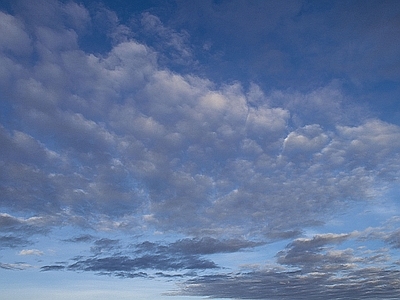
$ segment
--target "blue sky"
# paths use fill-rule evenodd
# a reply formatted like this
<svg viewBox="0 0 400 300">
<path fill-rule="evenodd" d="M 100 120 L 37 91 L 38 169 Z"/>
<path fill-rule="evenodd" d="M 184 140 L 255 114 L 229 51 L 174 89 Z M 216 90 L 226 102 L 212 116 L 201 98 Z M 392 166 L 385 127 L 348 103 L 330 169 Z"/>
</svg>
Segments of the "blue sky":
<svg viewBox="0 0 400 300">
<path fill-rule="evenodd" d="M 400 35 L 400 1 L 92 1 L 18 0 L 0 2 L 0 242 L 0 299 L 283 299 L 320 299 L 322 293 L 328 299 L 396 299 L 400 292 L 400 181 Z"/>
</svg>

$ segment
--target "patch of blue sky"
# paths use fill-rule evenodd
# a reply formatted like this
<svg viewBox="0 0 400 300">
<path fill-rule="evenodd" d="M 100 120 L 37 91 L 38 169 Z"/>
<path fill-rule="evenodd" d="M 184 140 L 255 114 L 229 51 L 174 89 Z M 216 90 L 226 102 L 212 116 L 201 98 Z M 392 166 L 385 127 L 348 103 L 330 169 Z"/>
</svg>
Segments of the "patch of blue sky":
<svg viewBox="0 0 400 300">
<path fill-rule="evenodd" d="M 37 272 L 37 270 L 26 270 L 23 275 L 16 271 L 0 270 L 0 281 L 2 288 L 1 299 L 15 299 L 20 300 L 24 299 L 41 300 L 59 299 L 100 300 L 104 300 L 116 297 L 119 299 L 129 299 L 136 298 L 152 300 L 161 299 L 165 300 L 172 298 L 169 296 L 162 296 L 163 292 L 177 288 L 174 283 L 163 280 L 152 280 L 136 278 L 124 280 L 107 276 L 101 276 L 93 274 L 86 274 L 63 271 L 55 272 Z M 183 299 L 188 298 L 178 296 L 174 299 Z M 20 282 L 24 282 L 24 288 L 21 289 Z M 195 299 L 198 297 L 194 297 L 190 299 Z"/>
</svg>

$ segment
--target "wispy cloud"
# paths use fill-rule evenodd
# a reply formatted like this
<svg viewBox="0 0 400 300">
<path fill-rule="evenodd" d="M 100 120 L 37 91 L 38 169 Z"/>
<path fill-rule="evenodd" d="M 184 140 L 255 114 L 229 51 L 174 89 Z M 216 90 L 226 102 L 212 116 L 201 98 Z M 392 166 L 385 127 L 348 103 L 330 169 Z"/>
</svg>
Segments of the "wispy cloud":
<svg viewBox="0 0 400 300">
<path fill-rule="evenodd" d="M 1 269 L 12 270 L 24 270 L 34 267 L 30 265 L 25 263 L 1 263 L 0 261 L 0 267 Z"/>
</svg>

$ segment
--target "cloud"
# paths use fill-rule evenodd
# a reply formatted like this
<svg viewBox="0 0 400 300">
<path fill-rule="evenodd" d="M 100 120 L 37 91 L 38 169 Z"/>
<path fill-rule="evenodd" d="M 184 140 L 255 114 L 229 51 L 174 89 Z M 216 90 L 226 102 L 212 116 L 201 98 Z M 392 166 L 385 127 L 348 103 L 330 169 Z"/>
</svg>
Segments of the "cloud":
<svg viewBox="0 0 400 300">
<path fill-rule="evenodd" d="M 237 252 L 247 248 L 253 248 L 262 245 L 262 243 L 253 242 L 244 240 L 232 239 L 234 240 L 219 240 L 212 238 L 208 237 L 204 237 L 200 239 L 185 239 L 174 242 L 170 246 L 173 250 L 187 254 L 203 255 L 207 254 L 222 253 L 226 253 Z"/>
<path fill-rule="evenodd" d="M 115 13 L 97 6 L 90 10 L 72 2 L 39 1 L 34 10 L 30 1 L 18 1 L 15 14 L 0 12 L 4 40 L 0 41 L 0 86 L 2 90 L 0 144 L 0 248 L 17 248 L 20 255 L 41 255 L 39 249 L 19 249 L 30 244 L 31 234 L 52 234 L 53 227 L 71 227 L 78 231 L 90 229 L 97 234 L 74 234 L 62 245 L 87 247 L 87 251 L 65 262 L 44 262 L 41 271 L 93 272 L 122 278 L 149 277 L 186 278 L 179 294 L 243 299 L 318 299 L 323 294 L 330 298 L 394 297 L 399 290 L 397 269 L 393 267 L 393 250 L 399 248 L 399 230 L 383 226 L 356 233 L 326 233 L 305 238 L 303 235 L 310 227 L 319 229 L 353 203 L 379 204 L 386 192 L 399 183 L 400 126 L 380 119 L 357 100 L 357 95 L 348 93 L 346 76 L 328 76 L 317 80 L 314 75 L 309 77 L 309 65 L 312 70 L 325 69 L 328 56 L 335 56 L 346 41 L 314 60 L 312 41 L 306 36 L 306 47 L 299 47 L 292 33 L 279 46 L 274 38 L 268 43 L 262 38 L 257 44 L 259 59 L 245 67 L 246 57 L 236 67 L 242 70 L 266 66 L 270 75 L 250 76 L 255 81 L 211 81 L 198 66 L 197 53 L 201 50 L 204 60 L 215 61 L 214 69 L 226 63 L 225 70 L 230 70 L 230 57 L 239 56 L 248 45 L 244 42 L 230 53 L 229 45 L 239 38 L 231 33 L 235 32 L 246 41 L 258 40 L 264 33 L 300 32 L 299 39 L 308 31 L 304 20 L 316 8 L 310 24 L 322 24 L 314 32 L 318 38 L 328 28 L 325 20 L 320 19 L 320 8 L 298 2 L 248 5 L 243 1 L 193 4 L 201 10 L 193 10 L 178 23 L 173 17 L 170 23 L 149 12 L 133 17 L 131 25 L 122 24 Z M 260 265 L 255 270 L 230 273 L 214 259 L 214 255 L 256 251 L 256 248 L 278 240 L 287 240 L 287 248 L 276 252 L 275 265 L 269 269 Z M 188 31 L 170 27 L 174 19 L 178 24 L 186 19 L 191 25 L 201 21 L 192 15 L 204 11 L 222 18 L 203 25 L 205 28 L 226 24 L 216 29 L 227 39 L 226 47 L 213 43 L 207 49 L 197 50 Z M 347 247 L 348 244 L 362 241 L 385 243 L 388 249 L 373 246 L 373 250 Z M 152 233 L 179 235 L 174 241 L 155 241 L 146 235 Z M 1 263 L 3 269 L 24 269 L 30 267 L 23 263 Z M 371 36 L 360 27 L 350 32 L 350 37 L 359 31 L 361 40 Z M 343 65 L 330 69 L 336 75 L 349 67 Z M 271 78 L 271 87 L 262 86 L 260 78 Z M 363 83 L 374 81 L 374 75 L 361 76 Z M 328 6 L 329 18 L 341 8 Z M 186 11 L 188 4 L 177 3 L 178 11 Z M 199 42 L 203 46 L 210 38 L 206 32 Z M 360 70 L 360 66 L 348 71 L 353 78 Z M 294 57 L 289 53 L 292 45 L 300 51 Z M 267 23 L 253 16 L 270 15 Z M 349 58 L 362 51 L 356 45 Z M 87 45 L 97 39 L 98 50 Z M 299 83 L 298 91 L 287 87 Z M 295 75 L 280 83 L 288 73 Z M 379 63 L 367 67 L 372 71 Z M 124 240 L 134 236 L 136 242 Z M 324 44 L 318 51 L 331 47 Z M 388 71 L 387 78 L 396 78 Z"/>
<path fill-rule="evenodd" d="M 2 40 L 0 43 L 0 49 L 3 51 L 9 51 L 17 56 L 29 54 L 32 50 L 31 41 L 28 34 L 26 33 L 23 22 L 22 22 L 14 17 L 3 12 L 0 12 L 1 35 L 3 36 Z"/>
<path fill-rule="evenodd" d="M 204 276 L 189 280 L 182 286 L 182 291 L 175 293 L 170 293 L 170 295 L 176 295 L 205 296 L 217 298 L 256 299 L 320 299 L 321 294 L 332 299 L 347 298 L 368 299 L 375 298 L 396 299 L 400 289 L 398 282 L 399 271 L 395 270 L 388 270 L 376 268 L 366 268 L 343 273 L 339 276 L 331 273 L 317 272 L 306 273 L 299 271 L 284 272 L 277 270 L 269 270 L 238 274 L 216 275 Z"/>
<path fill-rule="evenodd" d="M 142 243 L 134 245 L 136 253 L 146 253 L 151 252 L 168 254 L 187 255 L 206 255 L 220 253 L 231 253 L 253 248 L 262 245 L 263 243 L 236 239 L 226 240 L 219 240 L 209 237 L 204 237 L 199 239 L 196 238 L 190 239 L 189 238 L 178 240 L 172 243 L 167 244 L 160 242 L 152 242 L 146 241 Z"/>
<path fill-rule="evenodd" d="M 30 265 L 25 263 L 16 263 L 12 264 L 8 263 L 1 263 L 0 261 L 0 267 L 1 269 L 12 270 L 24 270 L 34 267 Z"/>
<path fill-rule="evenodd" d="M 386 237 L 385 241 L 389 243 L 392 247 L 396 248 L 400 248 L 400 230 L 393 231 L 395 232 L 390 233 L 390 235 Z"/>
<path fill-rule="evenodd" d="M 104 238 L 102 239 L 96 240 L 93 247 L 91 247 L 91 251 L 96 254 L 97 254 L 104 253 L 102 252 L 108 253 L 112 250 L 118 247 L 119 241 L 120 240 L 115 240 Z"/>
<path fill-rule="evenodd" d="M 0 236 L 0 248 L 16 248 L 25 246 L 31 243 L 26 239 L 16 236 L 8 235 L 4 235 L 6 236 Z"/>
<path fill-rule="evenodd" d="M 197 269 L 204 270 L 217 268 L 217 265 L 211 261 L 194 257 L 180 257 L 178 258 L 161 255 L 146 255 L 139 257 L 132 258 L 125 256 L 119 256 L 115 255 L 110 257 L 98 258 L 91 258 L 78 261 L 68 266 L 68 270 L 79 271 L 108 272 L 108 273 L 119 272 L 130 272 L 140 270 L 152 269 L 166 271 L 172 271 L 190 269 L 188 270 Z"/>
<path fill-rule="evenodd" d="M 141 276 L 148 276 L 143 272 L 137 272 L 141 270 L 166 271 L 172 272 L 186 270 L 206 270 L 220 268 L 213 262 L 195 255 L 182 255 L 171 253 L 162 253 L 153 252 L 141 255 L 128 256 L 115 254 L 110 256 L 87 258 L 80 257 L 74 262 L 67 266 L 53 265 L 43 266 L 40 271 L 55 271 L 59 270 L 84 271 L 94 272 L 99 275 L 113 275 L 117 277 L 130 278 Z"/>
<path fill-rule="evenodd" d="M 43 266 L 39 269 L 42 271 L 57 271 L 64 270 L 65 268 L 65 266 L 59 265 L 53 265 L 51 266 Z"/>
<path fill-rule="evenodd" d="M 322 292 L 332 299 L 343 298 L 372 299 L 371 297 L 392 299 L 399 292 L 400 286 L 397 278 L 399 271 L 393 267 L 393 260 L 386 249 L 379 249 L 375 251 L 361 251 L 363 247 L 356 250 L 351 248 L 341 249 L 334 248 L 353 239 L 358 239 L 362 233 L 354 232 L 346 234 L 324 234 L 316 235 L 310 238 L 298 238 L 287 245 L 286 249 L 277 253 L 276 265 L 264 266 L 260 265 L 250 266 L 250 271 L 243 271 L 235 273 L 220 273 L 211 275 L 197 276 L 182 283 L 179 290 L 168 294 L 173 295 L 199 296 L 215 298 L 254 299 L 319 299 Z"/>
<path fill-rule="evenodd" d="M 209 237 L 205 237 L 200 239 L 182 239 L 171 243 L 146 241 L 141 243 L 129 245 L 128 247 L 121 244 L 119 240 L 113 240 L 104 238 L 94 241 L 91 251 L 94 255 L 88 258 L 82 257 L 74 258 L 72 263 L 66 266 L 56 265 L 48 265 L 41 268 L 42 271 L 66 270 L 75 271 L 88 271 L 95 272 L 99 274 L 111 274 L 118 277 L 125 277 L 129 278 L 137 276 L 139 270 L 149 270 L 156 271 L 155 276 L 159 273 L 165 275 L 162 271 L 202 270 L 219 269 L 218 265 L 212 261 L 203 257 L 205 255 L 221 253 L 231 253 L 240 251 L 249 250 L 262 244 L 260 243 L 242 240 L 219 240 Z"/>
<path fill-rule="evenodd" d="M 92 235 L 88 234 L 82 234 L 82 235 L 67 239 L 62 240 L 66 242 L 77 243 L 81 243 L 90 242 L 95 238 Z"/>
<path fill-rule="evenodd" d="M 353 263 L 353 252 L 351 249 L 341 250 L 332 250 L 326 247 L 327 245 L 332 244 L 341 243 L 350 238 L 350 234 L 326 234 L 315 236 L 311 239 L 297 239 L 287 246 L 287 249 L 277 254 L 277 262 L 281 264 L 293 266 L 301 266 L 303 270 L 317 266 L 323 268 L 333 266 L 337 267 L 341 269 L 346 269 L 346 265 Z"/>
<path fill-rule="evenodd" d="M 22 256 L 31 255 L 40 256 L 44 254 L 45 253 L 41 251 L 36 249 L 26 249 L 22 250 L 17 254 Z"/>
<path fill-rule="evenodd" d="M 164 26 L 164 25 L 158 17 L 147 12 L 146 12 L 141 15 L 139 30 L 147 44 L 154 48 L 159 54 L 159 62 L 162 64 L 166 64 L 170 67 L 174 65 L 180 65 L 193 67 L 196 63 L 194 60 L 190 43 L 190 36 L 186 31 L 182 30 L 178 32 L 169 27 Z"/>
<path fill-rule="evenodd" d="M 53 216 L 55 222 L 75 222 L 82 226 L 102 228 L 140 228 L 145 220 L 150 221 L 144 226 L 155 226 L 162 230 L 175 230 L 197 236 L 218 234 L 227 230 L 238 236 L 246 232 L 272 237 L 287 232 L 298 232 L 306 226 L 322 223 L 324 212 L 339 209 L 349 199 L 369 198 L 378 192 L 377 187 L 387 185 L 399 174 L 394 167 L 398 162 L 399 126 L 357 115 L 344 104 L 345 96 L 337 82 L 306 93 L 286 91 L 276 91 L 266 94 L 254 84 L 247 92 L 239 82 L 218 86 L 194 75 L 181 75 L 160 67 L 155 50 L 131 38 L 116 42 L 108 52 L 101 55 L 82 51 L 77 40 L 78 31 L 69 30 L 64 19 L 65 28 L 33 25 L 30 32 L 38 58 L 34 65 L 9 62 L 16 68 L 6 69 L 9 77 L 19 72 L 26 74 L 10 84 L 7 91 L 11 112 L 10 117 L 16 120 L 11 128 L 3 126 L 1 137 L 5 145 L 2 186 L 5 191 L 3 204 L 7 207 L 32 212 L 38 216 Z M 145 13 L 143 26 L 171 39 L 176 33 L 166 29 L 158 18 Z M 82 7 L 72 6 L 67 9 L 70 17 L 84 21 L 87 17 Z M 37 17 L 26 11 L 24 20 Z M 67 8 L 58 4 L 50 9 L 63 10 Z M 4 50 L 2 57 L 10 56 Z M 183 38 L 176 43 L 185 43 Z M 257 102 L 254 97 L 265 101 Z"/>
<path fill-rule="evenodd" d="M 33 234 L 44 233 L 48 231 L 52 225 L 52 218 L 48 217 L 41 217 L 19 218 L 6 213 L 0 213 L 0 231 L 7 232 L 13 232 L 21 234 Z"/>
</svg>

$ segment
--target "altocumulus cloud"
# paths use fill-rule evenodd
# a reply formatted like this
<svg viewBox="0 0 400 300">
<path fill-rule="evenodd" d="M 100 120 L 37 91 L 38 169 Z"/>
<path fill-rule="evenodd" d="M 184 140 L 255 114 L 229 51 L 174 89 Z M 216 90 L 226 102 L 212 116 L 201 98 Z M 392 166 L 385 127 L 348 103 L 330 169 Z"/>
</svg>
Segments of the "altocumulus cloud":
<svg viewBox="0 0 400 300">
<path fill-rule="evenodd" d="M 247 87 L 239 81 L 220 84 L 191 73 L 174 71 L 167 65 L 197 65 L 187 32 L 172 30 L 150 13 L 143 14 L 135 24 L 156 40 L 147 44 L 136 39 L 132 28 L 119 23 L 116 14 L 101 7 L 109 50 L 92 52 L 82 48 L 83 41 L 98 24 L 92 11 L 75 2 L 37 1 L 35 11 L 29 1 L 17 1 L 15 14 L 0 12 L 0 65 L 1 112 L 0 135 L 0 188 L 1 192 L 0 239 L 4 248 L 24 247 L 31 242 L 29 236 L 47 234 L 56 228 L 70 226 L 96 232 L 93 236 L 84 232 L 61 241 L 70 244 L 90 245 L 90 256 L 76 256 L 65 262 L 40 266 L 42 271 L 64 270 L 93 272 L 127 278 L 147 277 L 149 271 L 181 276 L 188 271 L 208 271 L 214 273 L 198 276 L 194 273 L 183 283 L 178 294 L 247 299 L 320 299 L 321 295 L 328 298 L 393 299 L 400 293 L 399 272 L 387 249 L 378 249 L 374 253 L 340 246 L 350 241 L 377 240 L 390 248 L 399 248 L 399 231 L 388 225 L 357 232 L 299 237 L 307 228 L 319 226 L 351 204 L 364 201 L 372 203 L 398 182 L 400 158 L 400 127 L 379 119 L 350 103 L 339 82 L 335 80 L 311 91 L 275 90 L 266 93 L 254 82 Z M 276 264 L 270 268 L 261 265 L 255 270 L 230 273 L 207 256 L 248 251 L 282 239 L 291 239 L 286 248 L 276 254 Z M 99 237 L 105 232 L 122 232 L 135 236 L 154 231 L 185 236 L 171 241 L 147 241 L 145 235 L 139 243 Z M 2 269 L 26 269 L 29 265 L 1 263 Z M 42 251 L 22 249 L 19 255 L 43 255 Z"/>
</svg>

